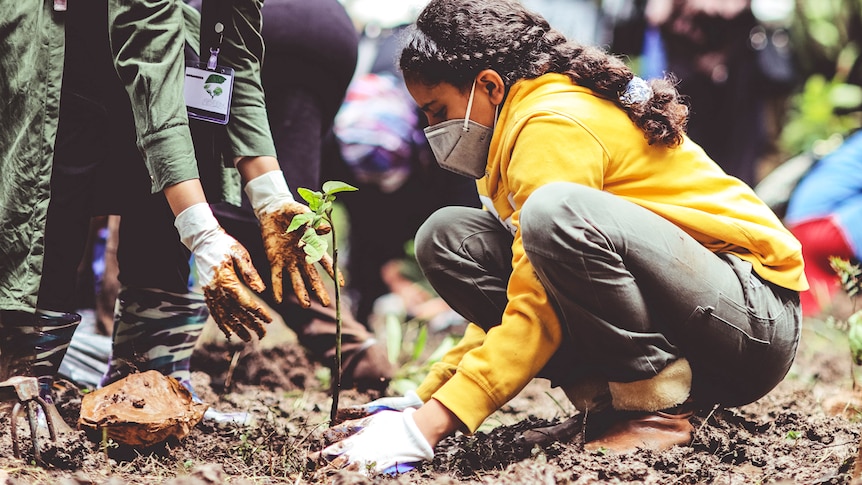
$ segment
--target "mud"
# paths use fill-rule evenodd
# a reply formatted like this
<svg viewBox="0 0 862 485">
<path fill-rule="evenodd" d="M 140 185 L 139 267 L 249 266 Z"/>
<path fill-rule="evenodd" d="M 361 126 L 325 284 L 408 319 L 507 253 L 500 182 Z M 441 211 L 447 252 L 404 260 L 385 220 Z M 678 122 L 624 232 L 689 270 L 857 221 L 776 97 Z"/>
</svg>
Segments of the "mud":
<svg viewBox="0 0 862 485">
<path fill-rule="evenodd" d="M 691 419 L 696 429 L 693 444 L 657 453 L 646 451 L 625 455 L 584 452 L 582 433 L 576 431 L 570 439 L 538 445 L 524 440 L 524 432 L 568 419 L 577 413 L 559 389 L 550 389 L 545 381 L 537 380 L 495 414 L 473 436 L 457 435 L 441 442 L 432 461 L 408 473 L 393 477 L 368 477 L 346 470 L 327 477 L 328 483 L 349 484 L 371 483 L 414 484 L 498 483 L 741 484 L 764 483 L 822 484 L 851 484 L 860 440 L 860 393 L 852 384 L 851 364 L 845 336 L 825 321 L 810 321 L 806 323 L 798 357 L 788 377 L 775 390 L 757 402 L 738 408 L 708 410 Z M 314 467 L 307 457 L 325 446 L 331 400 L 326 375 L 293 341 L 266 346 L 214 340 L 198 347 L 193 362 L 195 387 L 199 395 L 219 411 L 249 411 L 256 421 L 253 426 L 217 425 L 204 420 L 184 439 L 142 451 L 88 439 L 83 432 L 74 432 L 42 450 L 49 467 L 34 466 L 27 428 L 20 427 L 24 460 L 12 458 L 8 417 L 0 418 L 0 483 L 27 484 L 31 483 L 112 485 L 117 484 L 246 484 L 313 483 Z M 59 387 L 59 410 L 71 424 L 76 420 L 82 393 L 72 385 Z M 378 397 L 342 389 L 340 400 L 342 417 L 348 416 L 347 407 Z"/>
</svg>

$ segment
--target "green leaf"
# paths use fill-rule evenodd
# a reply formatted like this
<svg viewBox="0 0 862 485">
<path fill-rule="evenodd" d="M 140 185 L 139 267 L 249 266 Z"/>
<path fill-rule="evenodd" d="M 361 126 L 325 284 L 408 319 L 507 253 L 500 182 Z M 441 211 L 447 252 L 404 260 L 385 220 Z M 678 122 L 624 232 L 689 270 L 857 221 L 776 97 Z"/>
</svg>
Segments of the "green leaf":
<svg viewBox="0 0 862 485">
<path fill-rule="evenodd" d="M 328 245 L 326 238 L 319 236 L 313 228 L 308 227 L 302 237 L 301 240 L 305 243 L 303 247 L 306 254 L 306 262 L 311 264 L 320 261 L 326 253 Z"/>
<path fill-rule="evenodd" d="M 416 340 L 413 347 L 413 352 L 411 356 L 411 360 L 415 361 L 419 359 L 426 345 L 428 337 L 428 324 L 421 324 Z"/>
<path fill-rule="evenodd" d="M 392 364 L 397 365 L 399 358 L 401 349 L 402 337 L 402 323 L 398 316 L 391 314 L 387 314 L 384 321 L 385 325 L 387 353 L 389 360 Z"/>
<path fill-rule="evenodd" d="M 427 360 L 428 363 L 434 363 L 440 361 L 444 355 L 450 351 L 458 342 L 457 338 L 449 334 L 438 346 L 432 353 Z"/>
<path fill-rule="evenodd" d="M 356 191 L 359 189 L 344 182 L 338 181 L 326 181 L 322 186 L 324 193 L 329 194 L 333 194 L 341 192 L 350 191 Z"/>
<path fill-rule="evenodd" d="M 292 220 L 286 231 L 286 233 L 292 232 L 310 222 L 313 222 L 316 216 L 317 215 L 311 212 L 308 212 L 295 215 Z"/>
<path fill-rule="evenodd" d="M 331 222 L 327 221 L 327 218 L 323 216 L 317 216 L 312 223 L 312 227 L 316 229 L 320 228 L 324 223 L 329 223 L 331 226 Z"/>
<path fill-rule="evenodd" d="M 862 88 L 854 85 L 840 83 L 834 85 L 830 93 L 830 100 L 835 107 L 848 109 L 858 107 L 862 102 Z"/>
<path fill-rule="evenodd" d="M 213 83 L 217 84 L 221 84 L 225 82 L 227 79 L 226 77 L 216 74 L 211 74 L 205 79 L 205 84 Z"/>
<path fill-rule="evenodd" d="M 407 378 L 403 378 L 395 377 L 390 383 L 389 387 L 395 395 L 405 395 L 409 391 L 415 391 L 418 387 L 417 383 L 413 379 Z"/>
<path fill-rule="evenodd" d="M 308 189 L 309 188 L 300 187 L 296 190 L 299 194 L 307 203 L 311 204 L 313 201 L 318 200 L 322 197 L 322 193 Z"/>
<path fill-rule="evenodd" d="M 858 311 L 846 319 L 849 326 L 848 333 L 848 337 L 851 354 L 855 364 L 858 365 L 862 365 L 862 311 Z"/>
<path fill-rule="evenodd" d="M 835 273 L 839 276 L 843 290 L 847 293 L 847 295 L 852 297 L 862 292 L 862 269 L 860 266 L 840 257 L 830 256 L 829 261 L 831 267 Z"/>
</svg>

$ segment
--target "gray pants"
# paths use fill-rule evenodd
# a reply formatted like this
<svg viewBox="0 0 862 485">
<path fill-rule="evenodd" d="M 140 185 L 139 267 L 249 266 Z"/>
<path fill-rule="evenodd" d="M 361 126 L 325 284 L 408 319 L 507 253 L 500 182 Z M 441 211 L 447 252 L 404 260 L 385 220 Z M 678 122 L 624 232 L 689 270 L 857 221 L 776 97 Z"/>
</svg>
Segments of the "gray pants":
<svg viewBox="0 0 862 485">
<path fill-rule="evenodd" d="M 561 321 L 565 341 L 540 375 L 563 387 L 586 377 L 601 377 L 613 382 L 629 382 L 653 377 L 667 365 L 681 357 L 688 358 L 693 374 L 692 395 L 699 404 L 744 405 L 764 396 L 784 378 L 794 359 L 800 333 L 801 315 L 798 293 L 766 282 L 752 272 L 750 264 L 732 255 L 713 253 L 670 222 L 648 210 L 608 193 L 572 183 L 556 182 L 537 189 L 523 206 L 520 217 L 523 246 Z M 506 290 L 511 271 L 513 237 L 490 212 L 464 207 L 446 207 L 434 213 L 416 234 L 416 256 L 426 277 L 443 299 L 464 317 L 487 330 L 500 323 L 507 300 Z"/>
</svg>

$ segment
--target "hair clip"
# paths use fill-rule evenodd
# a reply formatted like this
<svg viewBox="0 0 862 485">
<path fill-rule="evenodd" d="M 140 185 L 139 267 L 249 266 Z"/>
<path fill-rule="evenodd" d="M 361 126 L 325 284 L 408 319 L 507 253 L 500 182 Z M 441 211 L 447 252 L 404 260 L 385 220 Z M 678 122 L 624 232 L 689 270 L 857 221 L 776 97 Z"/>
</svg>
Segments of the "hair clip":
<svg viewBox="0 0 862 485">
<path fill-rule="evenodd" d="M 624 91 L 619 97 L 620 103 L 624 106 L 628 106 L 645 103 L 653 96 L 653 91 L 646 81 L 635 75 L 628 83 Z"/>
</svg>

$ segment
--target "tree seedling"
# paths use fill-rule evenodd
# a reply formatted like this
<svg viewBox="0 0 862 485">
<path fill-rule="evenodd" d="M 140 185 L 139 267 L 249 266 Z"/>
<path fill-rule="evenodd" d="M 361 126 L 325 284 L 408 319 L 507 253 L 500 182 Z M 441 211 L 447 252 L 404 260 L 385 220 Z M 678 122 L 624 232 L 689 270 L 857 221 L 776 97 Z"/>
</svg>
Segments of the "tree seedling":
<svg viewBox="0 0 862 485">
<path fill-rule="evenodd" d="M 359 190 L 357 188 L 346 183 L 338 181 L 327 181 L 322 186 L 322 192 L 298 187 L 298 193 L 308 204 L 311 212 L 295 215 L 286 231 L 291 232 L 303 227 L 305 229 L 300 241 L 306 254 L 306 261 L 310 264 L 316 263 L 322 259 L 328 248 L 326 236 L 318 234 L 317 230 L 325 223 L 331 227 L 330 233 L 332 244 L 333 276 L 335 291 L 336 333 L 335 369 L 332 384 L 332 404 L 330 416 L 330 424 L 335 423 L 341 382 L 341 376 L 342 354 L 341 350 L 342 338 L 342 329 L 340 283 L 342 279 L 339 274 L 336 229 L 332 219 L 333 204 L 336 193 Z"/>
<path fill-rule="evenodd" d="M 858 264 L 854 264 L 847 260 L 839 257 L 831 256 L 829 260 L 831 267 L 840 278 L 842 288 L 849 297 L 856 298 L 862 291 L 862 269 Z M 845 321 L 852 362 L 856 365 L 862 365 L 862 310 L 857 310 Z M 851 474 L 852 481 L 858 481 L 862 476 L 862 441 L 857 452 L 854 468 Z M 858 386 L 854 366 L 851 365 L 851 379 L 854 392 L 858 390 Z"/>
<path fill-rule="evenodd" d="M 829 258 L 830 266 L 840 278 L 842 288 L 849 297 L 853 298 L 859 295 L 862 290 L 862 269 L 860 266 L 842 258 L 832 256 Z M 842 328 L 847 332 L 851 356 L 853 363 L 858 366 L 862 364 L 862 310 L 855 312 L 847 318 Z M 851 372 L 854 390 L 858 385 L 853 366 L 851 366 Z"/>
</svg>

